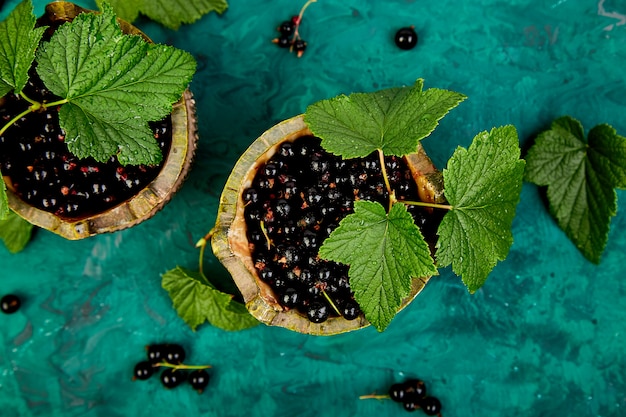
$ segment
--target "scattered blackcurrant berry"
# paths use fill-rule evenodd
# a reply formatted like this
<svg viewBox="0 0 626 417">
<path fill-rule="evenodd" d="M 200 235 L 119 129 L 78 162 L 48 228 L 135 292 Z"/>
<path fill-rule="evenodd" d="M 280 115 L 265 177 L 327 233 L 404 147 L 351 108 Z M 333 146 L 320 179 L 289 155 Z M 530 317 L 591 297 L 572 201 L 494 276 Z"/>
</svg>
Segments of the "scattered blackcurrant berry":
<svg viewBox="0 0 626 417">
<path fill-rule="evenodd" d="M 439 400 L 435 397 L 427 397 L 422 399 L 419 403 L 420 406 L 423 410 L 426 415 L 432 416 L 439 415 L 441 408 L 441 404 Z"/>
<path fill-rule="evenodd" d="M 186 371 L 173 368 L 168 368 L 163 371 L 160 376 L 161 382 L 163 386 L 169 389 L 177 387 L 187 379 L 187 373 Z"/>
<path fill-rule="evenodd" d="M 13 294 L 8 294 L 3 296 L 0 302 L 2 312 L 6 314 L 12 314 L 18 311 L 21 305 L 21 301 L 19 297 Z"/>
<path fill-rule="evenodd" d="M 395 43 L 400 49 L 407 50 L 413 49 L 416 46 L 418 39 L 417 33 L 415 31 L 413 26 L 409 27 L 405 27 L 398 30 L 395 35 Z"/>
<path fill-rule="evenodd" d="M 188 378 L 189 382 L 193 389 L 197 391 L 198 393 L 202 393 L 207 386 L 209 382 L 209 375 L 207 371 L 203 369 L 197 369 L 199 370 L 194 370 L 189 374 Z"/>
<path fill-rule="evenodd" d="M 152 364 L 156 364 L 165 361 L 167 345 L 163 344 L 153 344 L 155 345 L 150 345 L 146 347 L 148 361 Z"/>
<path fill-rule="evenodd" d="M 183 347 L 177 344 L 167 344 L 165 350 L 165 361 L 171 364 L 179 364 L 183 363 L 186 357 L 186 353 Z"/>
<path fill-rule="evenodd" d="M 405 388 L 404 384 L 400 383 L 396 383 L 398 384 L 394 384 L 390 387 L 389 394 L 390 397 L 393 401 L 398 402 L 404 402 L 405 396 Z"/>
<path fill-rule="evenodd" d="M 154 369 L 153 364 L 148 361 L 143 361 L 136 364 L 134 370 L 133 380 L 139 379 L 140 380 L 146 380 L 150 378 L 154 373 Z"/>
</svg>

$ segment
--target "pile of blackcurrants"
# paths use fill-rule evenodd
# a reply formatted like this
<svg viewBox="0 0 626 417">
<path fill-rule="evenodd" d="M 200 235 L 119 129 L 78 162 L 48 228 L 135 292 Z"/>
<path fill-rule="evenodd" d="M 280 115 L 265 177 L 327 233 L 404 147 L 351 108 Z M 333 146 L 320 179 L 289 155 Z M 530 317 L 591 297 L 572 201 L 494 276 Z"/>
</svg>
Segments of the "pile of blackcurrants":
<svg viewBox="0 0 626 417">
<path fill-rule="evenodd" d="M 402 383 L 393 384 L 390 388 L 389 393 L 390 398 L 396 402 L 402 403 L 406 411 L 412 412 L 418 409 L 422 409 L 426 415 L 433 416 L 440 415 L 441 407 L 440 401 L 435 397 L 431 396 L 427 396 L 425 383 L 421 380 L 417 379 L 410 379 Z"/>
<path fill-rule="evenodd" d="M 160 368 L 165 368 L 160 375 L 160 379 L 163 386 L 169 389 L 174 388 L 186 381 L 190 383 L 191 387 L 199 393 L 202 393 L 208 384 L 209 380 L 209 373 L 205 370 L 211 367 L 207 365 L 187 365 L 183 363 L 186 357 L 186 353 L 183 347 L 177 344 L 154 344 L 146 347 L 147 355 L 147 359 L 136 364 L 134 368 L 134 373 L 133 380 L 147 380 Z"/>
<path fill-rule="evenodd" d="M 280 33 L 279 37 L 272 40 L 272 42 L 283 48 L 289 48 L 290 52 L 295 51 L 298 58 L 299 58 L 303 55 L 307 45 L 305 41 L 301 39 L 298 31 L 301 21 L 301 17 L 296 15 L 291 17 L 291 19 L 283 22 L 280 25 L 277 29 Z"/>
</svg>

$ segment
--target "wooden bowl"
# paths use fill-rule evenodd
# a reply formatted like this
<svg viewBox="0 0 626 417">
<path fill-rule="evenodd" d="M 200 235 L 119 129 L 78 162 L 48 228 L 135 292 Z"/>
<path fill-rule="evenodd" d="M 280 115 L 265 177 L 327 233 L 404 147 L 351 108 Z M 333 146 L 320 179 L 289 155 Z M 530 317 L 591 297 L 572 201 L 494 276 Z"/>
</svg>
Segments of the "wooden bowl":
<svg viewBox="0 0 626 417">
<path fill-rule="evenodd" d="M 29 205 L 12 192 L 9 185 L 7 192 L 10 208 L 24 219 L 37 226 L 55 233 L 67 239 L 76 240 L 103 233 L 118 231 L 138 224 L 151 217 L 167 203 L 181 186 L 189 171 L 195 154 L 197 138 L 197 120 L 195 110 L 195 100 L 188 89 L 174 106 L 171 114 L 172 128 L 172 141 L 169 153 L 164 156 L 164 162 L 160 172 L 155 179 L 130 199 L 104 212 L 86 217 L 75 219 L 63 218 Z M 67 2 L 54 2 L 46 6 L 44 17 L 52 23 L 62 23 L 70 21 L 80 13 L 91 11 Z M 126 22 L 118 20 L 124 33 L 139 35 L 150 41 L 148 37 L 135 27 Z"/>
<path fill-rule="evenodd" d="M 347 332 L 365 327 L 370 325 L 363 316 L 351 321 L 340 317 L 331 317 L 323 323 L 313 323 L 295 309 L 285 310 L 278 302 L 272 289 L 259 278 L 253 263 L 246 234 L 246 225 L 244 217 L 244 203 L 242 199 L 243 190 L 250 187 L 258 169 L 273 156 L 283 142 L 293 141 L 299 137 L 312 134 L 304 122 L 303 116 L 299 115 L 280 123 L 265 132 L 251 144 L 235 165 L 221 195 L 216 224 L 212 241 L 212 249 L 215 255 L 231 274 L 244 299 L 247 308 L 254 317 L 268 325 L 283 327 L 301 333 L 317 335 L 330 335 Z M 417 183 L 420 197 L 423 201 L 443 203 L 442 183 L 440 174 L 420 146 L 418 152 L 405 158 Z M 402 302 L 401 309 L 410 303 L 423 288 L 430 277 L 421 277 L 413 280 L 411 292 Z"/>
</svg>

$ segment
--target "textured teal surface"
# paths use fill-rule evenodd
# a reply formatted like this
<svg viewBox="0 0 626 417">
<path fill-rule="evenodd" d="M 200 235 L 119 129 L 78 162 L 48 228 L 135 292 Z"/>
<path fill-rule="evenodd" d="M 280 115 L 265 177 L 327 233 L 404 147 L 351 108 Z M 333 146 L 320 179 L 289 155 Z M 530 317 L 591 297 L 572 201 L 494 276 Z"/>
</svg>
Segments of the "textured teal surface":
<svg viewBox="0 0 626 417">
<path fill-rule="evenodd" d="M 626 3 L 616 0 L 505 0 L 420 2 L 407 0 L 320 0 L 307 10 L 301 32 L 310 46 L 301 60 L 270 43 L 276 26 L 299 10 L 303 1 L 232 0 L 224 16 L 211 15 L 174 33 L 144 20 L 136 23 L 157 41 L 170 43 L 194 53 L 200 64 L 192 86 L 197 99 L 201 142 L 193 173 L 171 203 L 153 218 L 129 230 L 71 243 L 41 230 L 24 252 L 13 256 L 0 247 L 1 292 L 21 294 L 25 303 L 16 315 L 0 315 L 0 415 L 5 416 L 350 416 L 400 416 L 406 413 L 392 401 L 358 400 L 359 395 L 381 391 L 408 376 L 422 377 L 443 404 L 443 416 L 622 416 L 626 414 L 626 272 L 623 253 L 626 249 L 626 193 L 619 192 L 619 213 L 613 220 L 609 243 L 599 267 L 585 261 L 548 215 L 536 186 L 525 184 L 513 231 L 515 240 L 509 258 L 495 269 L 485 287 L 470 296 L 458 279 L 445 269 L 382 335 L 371 328 L 339 336 L 313 337 L 264 326 L 233 334 L 205 325 L 194 334 L 177 316 L 160 284 L 160 274 L 178 264 L 195 270 L 198 255 L 193 243 L 212 227 L 222 186 L 238 157 L 253 140 L 274 123 L 300 113 L 313 101 L 346 93 L 410 84 L 421 76 L 429 87 L 454 89 L 469 96 L 423 144 L 440 168 L 458 145 L 467 146 L 477 132 L 508 123 L 516 125 L 524 146 L 555 117 L 568 114 L 580 119 L 587 129 L 605 121 L 626 135 Z M 131 382 L 132 367 L 144 356 L 143 346 L 154 341 L 180 342 L 189 350 L 190 362 L 213 364 L 211 388 L 200 396 L 185 386 L 168 392 L 157 381 Z M 421 39 L 415 50 L 401 52 L 392 42 L 396 28 L 414 24 Z M 207 273 L 227 284 L 230 277 L 209 253 L 206 262 Z M 14 0 L 4 6 L 2 17 L 18 3 Z M 42 13 L 45 2 L 37 0 L 36 11 Z M 94 7 L 93 1 L 79 1 L 80 6 Z"/>
</svg>

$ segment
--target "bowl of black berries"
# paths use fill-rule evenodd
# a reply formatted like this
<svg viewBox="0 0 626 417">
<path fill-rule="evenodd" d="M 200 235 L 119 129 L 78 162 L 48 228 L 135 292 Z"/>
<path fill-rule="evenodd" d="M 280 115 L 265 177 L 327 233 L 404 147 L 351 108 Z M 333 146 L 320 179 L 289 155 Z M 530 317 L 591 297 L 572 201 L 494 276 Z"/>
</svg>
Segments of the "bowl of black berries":
<svg viewBox="0 0 626 417">
<path fill-rule="evenodd" d="M 21 29 L 41 36 L 24 84 L 11 85 L 14 89 L 0 98 L 0 165 L 10 209 L 29 222 L 71 240 L 79 239 L 132 227 L 154 216 L 181 187 L 191 167 L 196 148 L 197 124 L 194 99 L 187 86 L 195 70 L 195 63 L 189 54 L 172 47 L 156 45 L 137 28 L 117 18 L 108 6 L 101 12 L 93 12 L 67 2 L 55 2 L 47 5 L 43 16 L 32 20 L 33 27 Z M 32 5 L 23 1 L 7 19 L 6 23 L 29 22 Z M 161 53 L 179 68 L 169 68 L 157 58 L 155 52 Z M 161 93 L 159 85 L 176 84 L 172 91 Z M 72 64 L 83 62 L 82 66 L 63 68 L 63 59 Z M 74 51 L 69 45 L 80 45 Z M 133 61 L 124 61 L 134 55 Z"/>
<path fill-rule="evenodd" d="M 360 329 L 370 325 L 354 298 L 349 282 L 347 266 L 320 258 L 318 251 L 321 244 L 347 215 L 353 212 L 354 201 L 359 199 L 385 201 L 388 197 L 380 175 L 377 156 L 344 160 L 325 151 L 321 146 L 321 140 L 313 135 L 302 115 L 280 122 L 265 132 L 251 144 L 235 165 L 221 195 L 217 219 L 212 238 L 212 248 L 215 255 L 230 273 L 242 295 L 249 312 L 263 323 L 311 335 L 332 335 Z M 385 162 L 393 187 L 408 198 L 439 203 L 443 198 L 441 176 L 421 147 L 415 153 L 404 157 L 386 157 Z M 413 279 L 410 294 L 402 302 L 401 309 L 410 303 L 424 287 L 430 277 Z M 422 231 L 433 251 L 437 221 L 425 221 Z"/>
</svg>

